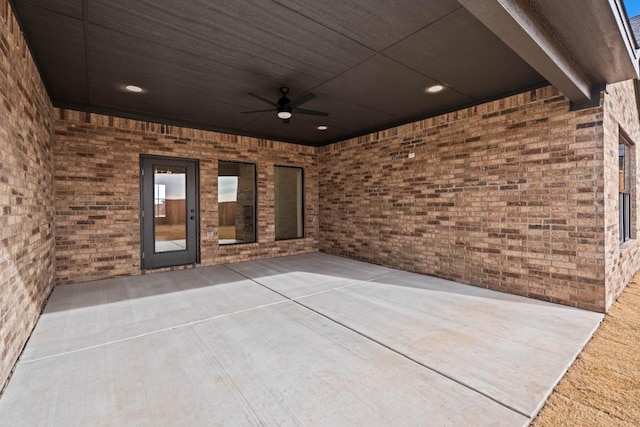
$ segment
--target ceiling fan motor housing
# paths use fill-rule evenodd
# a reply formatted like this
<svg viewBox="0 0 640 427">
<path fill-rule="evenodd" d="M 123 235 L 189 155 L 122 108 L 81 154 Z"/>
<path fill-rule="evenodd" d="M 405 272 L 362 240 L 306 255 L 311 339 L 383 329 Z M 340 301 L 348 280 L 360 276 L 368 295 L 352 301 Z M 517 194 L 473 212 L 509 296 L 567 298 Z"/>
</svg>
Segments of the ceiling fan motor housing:
<svg viewBox="0 0 640 427">
<path fill-rule="evenodd" d="M 281 87 L 280 90 L 282 92 L 283 96 L 278 100 L 277 105 L 277 112 L 279 117 L 281 112 L 289 113 L 289 118 L 282 118 L 283 123 L 285 124 L 289 123 L 293 108 L 290 106 L 291 102 L 286 95 L 290 90 L 286 87 Z"/>
<path fill-rule="evenodd" d="M 282 87 L 281 91 L 283 92 L 283 96 L 278 100 L 277 105 L 278 111 L 285 111 L 292 112 L 291 102 L 287 96 L 286 97 L 286 92 L 282 89 L 286 89 Z"/>
</svg>

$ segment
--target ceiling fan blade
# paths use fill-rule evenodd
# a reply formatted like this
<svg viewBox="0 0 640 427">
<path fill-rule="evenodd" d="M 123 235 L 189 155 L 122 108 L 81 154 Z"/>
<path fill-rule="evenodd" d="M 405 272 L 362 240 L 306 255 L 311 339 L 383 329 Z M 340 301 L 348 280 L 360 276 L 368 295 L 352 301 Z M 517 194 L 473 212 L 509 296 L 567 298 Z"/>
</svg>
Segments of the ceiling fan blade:
<svg viewBox="0 0 640 427">
<path fill-rule="evenodd" d="M 327 116 L 330 114 L 329 113 L 313 110 L 296 108 L 294 110 L 293 108 L 293 113 L 297 113 L 309 115 L 322 116 Z"/>
<path fill-rule="evenodd" d="M 266 112 L 277 111 L 274 109 L 266 109 L 262 110 L 257 110 L 247 111 L 241 112 L 241 114 L 252 113 L 259 113 Z"/>
<path fill-rule="evenodd" d="M 247 94 L 266 103 L 275 107 L 277 106 L 277 104 L 270 100 L 259 95 L 253 93 L 249 93 Z"/>
<path fill-rule="evenodd" d="M 294 108 L 307 102 L 315 98 L 317 96 L 312 93 L 308 93 L 306 94 L 301 96 L 292 101 L 290 104 L 291 107 Z"/>
</svg>

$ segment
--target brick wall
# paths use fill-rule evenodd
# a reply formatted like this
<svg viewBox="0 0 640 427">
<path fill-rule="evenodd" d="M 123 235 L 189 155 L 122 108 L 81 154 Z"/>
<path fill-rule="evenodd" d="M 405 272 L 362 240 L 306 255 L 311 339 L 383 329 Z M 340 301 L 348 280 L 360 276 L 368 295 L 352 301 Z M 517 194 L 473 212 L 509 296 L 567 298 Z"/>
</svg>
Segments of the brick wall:
<svg viewBox="0 0 640 427">
<path fill-rule="evenodd" d="M 568 100 L 551 86 L 328 146 L 320 149 L 65 110 L 56 110 L 55 143 L 56 165 L 56 248 L 58 284 L 140 273 L 138 158 L 140 153 L 201 159 L 201 252 L 202 266 L 318 250 L 554 302 L 599 311 L 606 310 L 638 267 L 638 250 L 633 242 L 621 248 L 617 243 L 617 142 L 620 127 L 633 139 L 637 137 L 635 99 L 630 82 L 610 86 L 602 107 L 570 112 Z M 258 167 L 258 243 L 245 245 L 217 246 L 217 160 L 255 161 Z M 278 163 L 305 167 L 305 239 L 275 242 L 273 168 Z"/>
<path fill-rule="evenodd" d="M 0 279 L 0 390 L 5 382 L 29 335 L 53 286 L 54 269 L 53 208 L 53 159 L 51 146 L 52 118 L 52 108 L 47 94 L 23 37 L 7 0 L 0 0 Z"/>
<path fill-rule="evenodd" d="M 474 285 L 598 311 L 605 310 L 604 285 L 604 253 L 602 157 L 603 109 L 599 107 L 573 112 L 569 111 L 569 102 L 551 86 L 320 148 L 320 250 L 411 271 L 433 275 Z"/>
<path fill-rule="evenodd" d="M 200 159 L 200 186 L 201 266 L 287 255 L 318 250 L 318 170 L 316 148 L 250 138 L 66 110 L 55 109 L 55 118 L 56 258 L 57 284 L 94 280 L 122 275 L 140 275 L 139 154 L 147 154 Z M 217 168 L 219 159 L 257 163 L 257 188 L 258 208 L 257 243 L 218 246 Z M 301 166 L 309 178 L 305 183 L 305 239 L 275 242 L 273 168 L 274 164 Z M 206 232 L 214 232 L 210 238 Z"/>
<path fill-rule="evenodd" d="M 633 144 L 640 143 L 640 126 L 634 84 L 631 80 L 607 86 L 604 107 L 604 170 L 603 174 L 605 203 L 604 225 L 605 235 L 606 309 L 610 307 L 640 267 L 640 248 L 637 241 L 638 236 L 640 191 L 637 191 L 640 179 L 637 175 L 639 148 L 634 145 L 635 156 L 633 156 L 632 179 L 635 183 L 635 195 L 632 191 L 632 202 L 634 221 L 632 221 L 632 240 L 620 245 L 619 240 L 619 219 L 618 198 L 619 186 L 618 173 L 619 169 L 618 158 L 618 145 L 622 134 Z"/>
</svg>

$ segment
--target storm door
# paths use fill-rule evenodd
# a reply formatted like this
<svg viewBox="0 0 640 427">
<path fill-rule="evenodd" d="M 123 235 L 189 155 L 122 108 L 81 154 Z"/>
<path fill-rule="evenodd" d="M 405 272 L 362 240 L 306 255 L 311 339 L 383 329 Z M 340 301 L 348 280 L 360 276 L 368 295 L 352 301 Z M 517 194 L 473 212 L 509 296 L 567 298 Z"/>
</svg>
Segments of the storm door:
<svg viewBox="0 0 640 427">
<path fill-rule="evenodd" d="M 198 174 L 198 160 L 141 155 L 141 244 L 142 269 L 149 269 L 195 263 L 199 263 Z"/>
</svg>

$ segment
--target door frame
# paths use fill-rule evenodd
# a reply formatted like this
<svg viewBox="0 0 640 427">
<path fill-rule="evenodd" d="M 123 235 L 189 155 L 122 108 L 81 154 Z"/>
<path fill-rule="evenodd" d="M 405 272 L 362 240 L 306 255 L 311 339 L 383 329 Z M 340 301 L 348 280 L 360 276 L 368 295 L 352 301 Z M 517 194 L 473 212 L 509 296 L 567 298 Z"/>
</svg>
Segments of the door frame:
<svg viewBox="0 0 640 427">
<path fill-rule="evenodd" d="M 200 196 L 199 187 L 199 159 L 141 154 L 139 159 L 140 193 L 140 210 L 139 214 L 140 226 L 140 270 L 146 270 L 176 266 L 198 264 L 200 263 L 200 219 L 199 200 Z M 154 182 L 153 173 L 145 175 L 145 167 L 153 169 L 156 164 L 160 165 L 184 167 L 187 171 L 186 182 L 186 191 L 185 214 L 187 249 L 183 251 L 163 252 L 155 252 L 155 221 L 153 205 L 153 186 Z M 151 214 L 145 214 L 145 207 L 149 202 L 144 199 L 150 197 L 145 191 L 145 184 L 151 186 Z"/>
</svg>

